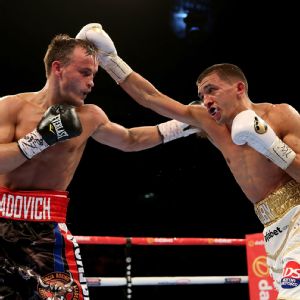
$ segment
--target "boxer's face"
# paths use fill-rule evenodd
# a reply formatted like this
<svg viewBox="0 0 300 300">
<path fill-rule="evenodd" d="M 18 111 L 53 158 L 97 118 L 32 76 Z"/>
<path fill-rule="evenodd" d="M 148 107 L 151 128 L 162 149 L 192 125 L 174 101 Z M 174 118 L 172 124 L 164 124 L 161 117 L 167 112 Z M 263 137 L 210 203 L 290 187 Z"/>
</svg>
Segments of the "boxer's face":
<svg viewBox="0 0 300 300">
<path fill-rule="evenodd" d="M 87 55 L 84 49 L 80 47 L 76 47 L 72 55 L 69 63 L 61 68 L 60 74 L 59 78 L 60 90 L 63 97 L 65 101 L 72 105 L 76 106 L 80 106 L 84 104 L 84 100 L 91 91 L 94 85 L 94 77 L 98 70 L 98 62 L 95 57 L 91 55 Z"/>
<path fill-rule="evenodd" d="M 198 94 L 200 98 L 203 102 L 208 111 L 208 112 L 215 121 L 220 124 L 224 123 L 228 123 L 233 109 L 236 97 L 236 90 L 235 83 L 230 83 L 221 79 L 216 73 L 211 73 L 198 83 Z"/>
</svg>

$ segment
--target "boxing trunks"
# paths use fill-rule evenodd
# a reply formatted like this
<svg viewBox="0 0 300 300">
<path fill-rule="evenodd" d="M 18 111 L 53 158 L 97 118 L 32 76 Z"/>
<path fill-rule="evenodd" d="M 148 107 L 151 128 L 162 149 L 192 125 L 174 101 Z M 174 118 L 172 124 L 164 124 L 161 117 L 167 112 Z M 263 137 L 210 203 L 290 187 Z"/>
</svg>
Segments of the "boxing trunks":
<svg viewBox="0 0 300 300">
<path fill-rule="evenodd" d="M 67 192 L 55 191 L 15 191 L 0 187 L 0 299 L 27 299 L 85 300 L 89 299 L 89 295 L 78 244 L 70 233 L 65 223 L 69 198 Z"/>
<path fill-rule="evenodd" d="M 268 264 L 270 273 L 274 280 L 274 285 L 278 291 L 278 300 L 296 300 L 300 299 L 300 183 L 292 180 L 271 194 L 263 200 L 255 204 L 255 211 L 260 220 L 265 226 L 263 232 Z"/>
</svg>

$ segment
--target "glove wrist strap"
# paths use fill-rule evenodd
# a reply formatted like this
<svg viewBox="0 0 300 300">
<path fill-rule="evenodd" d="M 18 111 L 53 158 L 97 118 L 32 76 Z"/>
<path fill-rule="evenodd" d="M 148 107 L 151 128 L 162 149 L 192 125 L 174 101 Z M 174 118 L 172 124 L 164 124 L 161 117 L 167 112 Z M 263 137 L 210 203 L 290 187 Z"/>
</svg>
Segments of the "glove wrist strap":
<svg viewBox="0 0 300 300">
<path fill-rule="evenodd" d="M 107 62 L 103 63 L 103 67 L 112 78 L 119 84 L 125 80 L 133 71 L 129 66 L 129 65 L 124 62 L 119 56 L 113 56 L 109 55 L 107 58 Z M 100 59 L 100 65 L 101 63 L 101 57 Z"/>
<path fill-rule="evenodd" d="M 179 138 L 183 137 L 184 135 L 183 129 L 179 126 L 177 122 L 176 123 L 172 120 L 162 123 L 158 124 L 157 126 L 160 134 L 163 138 L 163 143 L 166 143 L 176 139 Z"/>
<path fill-rule="evenodd" d="M 49 146 L 42 137 L 40 133 L 35 129 L 35 130 L 29 133 L 25 136 L 22 138 L 18 140 L 18 145 L 20 149 L 24 156 L 28 159 L 30 159 L 35 155 L 39 153 L 45 149 L 49 147 Z"/>
<path fill-rule="evenodd" d="M 275 140 L 269 149 L 267 157 L 278 166 L 283 169 L 285 170 L 292 162 L 295 158 L 296 154 L 293 150 L 280 139 L 277 136 Z"/>
</svg>

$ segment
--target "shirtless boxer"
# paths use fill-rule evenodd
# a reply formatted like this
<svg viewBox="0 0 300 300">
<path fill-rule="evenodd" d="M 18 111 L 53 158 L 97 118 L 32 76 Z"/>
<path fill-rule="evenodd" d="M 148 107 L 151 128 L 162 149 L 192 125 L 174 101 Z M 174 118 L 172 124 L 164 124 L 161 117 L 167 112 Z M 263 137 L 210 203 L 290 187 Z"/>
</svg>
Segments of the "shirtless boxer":
<svg viewBox="0 0 300 300">
<path fill-rule="evenodd" d="M 125 151 L 137 151 L 153 147 L 164 142 L 191 134 L 198 131 L 178 121 L 170 121 L 154 126 L 146 126 L 127 129 L 118 124 L 111 122 L 101 108 L 92 104 L 83 104 L 94 85 L 93 79 L 98 69 L 97 50 L 91 42 L 71 38 L 67 35 L 58 35 L 51 41 L 44 59 L 47 80 L 45 86 L 39 91 L 7 96 L 0 99 L 0 299 L 90 299 L 78 245 L 65 224 L 68 202 L 67 188 L 78 165 L 89 137 L 100 143 Z"/>
<path fill-rule="evenodd" d="M 300 120 L 298 112 L 289 104 L 253 103 L 248 96 L 248 84 L 245 76 L 240 68 L 231 64 L 217 64 L 208 68 L 201 73 L 196 82 L 199 96 L 204 105 L 186 106 L 174 100 L 157 90 L 153 85 L 131 69 L 118 55 L 113 42 L 100 25 L 91 23 L 83 27 L 76 37 L 92 41 L 100 49 L 98 54 L 101 67 L 105 69 L 116 82 L 138 103 L 166 117 L 173 118 L 191 125 L 206 133 L 209 141 L 221 151 L 233 176 L 249 200 L 254 204 L 255 212 L 264 226 L 265 245 L 267 253 L 267 262 L 276 287 L 279 292 L 278 299 L 300 300 L 300 185 L 300 164 L 299 160 L 300 146 Z"/>
</svg>

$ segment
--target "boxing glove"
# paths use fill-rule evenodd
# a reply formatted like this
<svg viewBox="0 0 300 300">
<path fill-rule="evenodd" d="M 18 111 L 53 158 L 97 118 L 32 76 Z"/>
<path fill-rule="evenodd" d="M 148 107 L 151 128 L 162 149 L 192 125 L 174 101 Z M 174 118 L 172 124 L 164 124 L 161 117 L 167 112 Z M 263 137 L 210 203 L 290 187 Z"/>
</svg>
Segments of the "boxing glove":
<svg viewBox="0 0 300 300">
<path fill-rule="evenodd" d="M 238 114 L 234 119 L 232 124 L 231 133 L 232 139 L 235 144 L 240 145 L 248 144 L 251 147 L 269 159 L 275 164 L 284 170 L 291 164 L 297 154 L 277 136 L 271 127 L 252 110 L 245 110 Z"/>
<path fill-rule="evenodd" d="M 199 133 L 202 131 L 201 130 L 185 123 L 175 120 L 172 120 L 165 122 L 158 125 L 157 126 L 164 143 L 168 142 L 175 139 L 188 136 L 195 133 Z M 197 100 L 191 102 L 187 105 L 202 105 L 201 101 Z"/>
<path fill-rule="evenodd" d="M 70 105 L 62 104 L 58 104 L 52 106 L 47 109 L 42 118 L 37 126 L 37 128 L 22 138 L 19 139 L 17 143 L 21 151 L 25 156 L 26 158 L 31 159 L 35 155 L 58 142 L 66 140 L 76 136 L 80 135 L 82 131 L 82 127 L 79 118 L 76 113 L 75 107 Z"/>
<path fill-rule="evenodd" d="M 176 120 L 171 120 L 157 125 L 159 132 L 162 137 L 163 143 L 166 143 L 175 139 L 188 136 L 195 133 L 199 133 L 201 131 L 197 128 L 195 128 L 190 125 L 181 122 Z"/>
<path fill-rule="evenodd" d="M 94 44 L 98 49 L 98 57 L 100 65 L 118 84 L 125 80 L 129 74 L 130 74 L 134 71 L 117 55 L 117 52 L 115 46 L 113 42 L 109 36 L 102 28 L 101 24 L 97 23 L 91 23 L 84 26 L 79 32 L 76 36 L 76 39 L 88 40 Z"/>
</svg>

